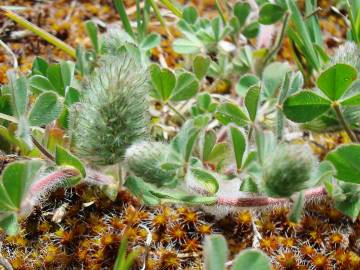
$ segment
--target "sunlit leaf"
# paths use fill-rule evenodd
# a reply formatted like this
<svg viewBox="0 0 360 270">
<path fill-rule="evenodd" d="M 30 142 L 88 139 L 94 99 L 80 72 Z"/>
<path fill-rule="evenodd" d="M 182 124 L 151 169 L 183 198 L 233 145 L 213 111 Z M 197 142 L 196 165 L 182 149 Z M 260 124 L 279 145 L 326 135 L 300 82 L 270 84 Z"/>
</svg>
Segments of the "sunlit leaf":
<svg viewBox="0 0 360 270">
<path fill-rule="evenodd" d="M 259 250 L 251 249 L 247 249 L 249 250 L 242 251 L 235 259 L 233 263 L 232 270 L 245 270 L 243 269 L 250 270 L 269 270 L 271 269 L 271 265 L 270 260 L 267 255 L 263 252 Z"/>
<path fill-rule="evenodd" d="M 48 124 L 57 119 L 60 115 L 62 111 L 63 105 L 59 98 L 57 94 L 53 92 L 45 92 L 39 96 L 36 100 L 29 114 L 29 122 L 31 126 L 39 126 Z"/>
<path fill-rule="evenodd" d="M 357 73 L 356 69 L 351 66 L 344 64 L 336 64 L 325 71 L 321 74 L 317 80 L 317 85 L 320 89 L 329 99 L 333 100 L 337 100 L 343 96 L 346 91 L 357 77 Z"/>
<path fill-rule="evenodd" d="M 285 12 L 285 10 L 280 6 L 276 4 L 268 3 L 262 6 L 259 13 L 259 21 L 261 24 L 268 25 L 273 24 L 280 20 L 283 16 Z"/>
<path fill-rule="evenodd" d="M 205 237 L 204 246 L 204 254 L 205 266 L 205 270 L 224 270 L 225 268 L 225 264 L 227 260 L 228 256 L 228 249 L 227 244 L 225 238 L 221 235 L 210 235 L 212 236 L 207 236 Z"/>
<path fill-rule="evenodd" d="M 348 144 L 346 145 L 342 145 L 338 147 L 332 151 L 326 156 L 326 160 L 329 160 L 334 166 L 336 170 L 336 178 L 342 181 L 355 183 L 360 184 L 360 145 L 354 144 Z"/>
<path fill-rule="evenodd" d="M 327 111 L 331 108 L 331 102 L 328 100 L 318 95 L 311 91 L 303 91 L 291 96 L 285 100 L 283 107 L 283 111 L 287 118 L 293 121 L 298 123 L 302 123 L 310 121 L 318 117 Z"/>
</svg>

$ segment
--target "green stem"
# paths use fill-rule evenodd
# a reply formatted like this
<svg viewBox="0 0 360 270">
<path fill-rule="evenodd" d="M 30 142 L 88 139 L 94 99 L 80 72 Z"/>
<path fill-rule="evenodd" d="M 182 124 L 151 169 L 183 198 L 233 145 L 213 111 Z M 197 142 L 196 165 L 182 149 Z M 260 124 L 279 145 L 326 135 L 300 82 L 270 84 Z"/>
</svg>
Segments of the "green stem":
<svg viewBox="0 0 360 270">
<path fill-rule="evenodd" d="M 76 52 L 74 48 L 52 35 L 44 30 L 28 21 L 15 13 L 7 9 L 3 8 L 0 7 L 0 11 L 7 17 L 19 24 L 19 25 L 32 32 L 38 36 L 44 39 L 50 43 L 63 51 L 69 55 L 74 58 L 76 58 Z"/>
<path fill-rule="evenodd" d="M 221 7 L 219 0 L 216 0 L 215 2 L 215 6 L 217 10 L 224 25 L 226 24 L 226 17 Z"/>
<path fill-rule="evenodd" d="M 254 129 L 254 124 L 251 124 L 250 127 L 248 134 L 248 141 L 250 141 L 251 140 Z"/>
<path fill-rule="evenodd" d="M 340 123 L 343 127 L 345 131 L 353 143 L 354 142 L 359 142 L 358 138 L 356 136 L 352 131 L 346 120 L 343 115 L 340 108 L 339 103 L 335 102 L 333 102 L 332 106 L 335 112 Z"/>
<path fill-rule="evenodd" d="M 307 20 L 311 17 L 315 15 L 319 12 L 323 10 L 322 9 L 321 7 L 317 7 L 317 8 L 305 16 L 304 15 L 304 20 Z"/>
<path fill-rule="evenodd" d="M 180 18 L 182 18 L 182 12 L 169 0 L 160 0 L 160 2 L 166 6 L 173 14 Z"/>
<path fill-rule="evenodd" d="M 128 16 L 126 12 L 125 7 L 122 1 L 123 0 L 114 0 L 114 4 L 117 11 L 119 15 L 122 22 L 124 28 L 127 33 L 135 40 L 135 36 L 132 30 L 132 29 Z"/>
<path fill-rule="evenodd" d="M 1 119 L 11 122 L 18 124 L 18 119 L 12 116 L 1 113 L 0 114 L 0 119 Z"/>
<path fill-rule="evenodd" d="M 273 58 L 280 48 L 285 37 L 286 30 L 288 26 L 290 17 L 290 13 L 288 12 L 287 12 L 284 19 L 282 28 L 280 33 L 277 39 L 277 41 L 275 45 L 269 52 L 267 56 L 264 61 L 264 67 L 266 66 L 269 61 Z"/>
<path fill-rule="evenodd" d="M 168 102 L 166 103 L 169 108 L 176 114 L 177 114 L 185 123 L 186 119 L 182 113 L 175 108 L 177 107 L 173 106 L 170 102 Z"/>
<path fill-rule="evenodd" d="M 165 29 L 170 36 L 172 37 L 172 35 L 168 28 L 167 27 L 165 20 L 164 20 L 158 7 L 154 0 L 148 0 L 152 8 L 153 9 L 156 16 L 160 23 Z"/>
</svg>

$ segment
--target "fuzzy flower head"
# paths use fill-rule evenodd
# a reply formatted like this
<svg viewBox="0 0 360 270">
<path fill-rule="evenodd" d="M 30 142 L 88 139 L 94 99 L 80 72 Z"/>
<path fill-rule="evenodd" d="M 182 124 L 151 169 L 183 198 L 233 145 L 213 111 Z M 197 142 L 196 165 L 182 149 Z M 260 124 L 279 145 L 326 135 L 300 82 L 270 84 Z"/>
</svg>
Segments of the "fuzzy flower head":
<svg viewBox="0 0 360 270">
<path fill-rule="evenodd" d="M 360 49 L 357 45 L 356 43 L 348 41 L 342 45 L 336 50 L 334 55 L 331 59 L 330 64 L 332 65 L 340 63 L 347 64 L 353 66 L 359 73 L 360 71 Z"/>
<path fill-rule="evenodd" d="M 263 183 L 267 194 L 272 197 L 289 197 L 294 193 L 310 187 L 312 186 L 312 177 L 315 166 L 315 159 L 308 146 L 304 145 L 279 144 L 272 156 L 268 158 L 264 165 L 263 174 Z"/>
<path fill-rule="evenodd" d="M 147 134 L 148 116 L 148 104 L 149 82 L 147 70 L 136 62 L 133 57 L 124 53 L 117 56 L 106 56 L 100 59 L 99 66 L 89 78 L 84 90 L 80 108 L 77 112 L 73 111 L 72 118 L 72 125 L 73 133 L 76 144 L 76 150 L 79 155 L 94 165 L 110 165 L 121 161 L 127 148 L 136 141 L 142 138 Z"/>
<path fill-rule="evenodd" d="M 142 178 L 146 182 L 162 186 L 166 184 L 173 183 L 175 176 L 174 170 L 167 170 L 162 168 L 161 165 L 165 163 L 170 152 L 169 146 L 159 142 L 153 142 L 143 141 L 134 144 L 126 151 L 125 160 L 126 165 L 129 171 L 137 176 Z"/>
</svg>

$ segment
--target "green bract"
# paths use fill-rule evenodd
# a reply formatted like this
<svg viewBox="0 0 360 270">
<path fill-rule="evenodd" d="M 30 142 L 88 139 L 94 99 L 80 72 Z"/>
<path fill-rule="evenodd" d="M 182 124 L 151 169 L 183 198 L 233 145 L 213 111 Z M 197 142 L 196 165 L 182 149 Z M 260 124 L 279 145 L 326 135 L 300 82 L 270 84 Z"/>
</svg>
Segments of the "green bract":
<svg viewBox="0 0 360 270">
<path fill-rule="evenodd" d="M 127 150 L 125 158 L 125 163 L 128 168 L 131 172 L 137 176 L 142 178 L 146 182 L 154 184 L 160 187 L 161 186 L 168 185 L 173 183 L 175 179 L 175 170 L 171 169 L 163 168 L 163 165 L 168 161 L 170 154 L 171 150 L 168 145 L 158 142 L 150 142 L 144 141 L 142 142 L 138 142 L 134 144 Z"/>
</svg>

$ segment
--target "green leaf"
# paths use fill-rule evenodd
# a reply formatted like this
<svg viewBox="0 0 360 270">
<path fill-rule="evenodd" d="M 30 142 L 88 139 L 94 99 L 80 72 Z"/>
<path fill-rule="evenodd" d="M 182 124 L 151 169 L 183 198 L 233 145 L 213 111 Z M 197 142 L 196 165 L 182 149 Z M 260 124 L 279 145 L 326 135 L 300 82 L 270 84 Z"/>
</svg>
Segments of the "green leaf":
<svg viewBox="0 0 360 270">
<path fill-rule="evenodd" d="M 234 123 L 240 126 L 244 126 L 248 124 L 248 119 L 246 115 L 240 108 L 240 107 L 232 103 L 227 102 L 220 105 L 219 105 L 215 114 L 216 119 L 223 124 L 226 125 L 230 123 Z"/>
<path fill-rule="evenodd" d="M 360 198 L 357 198 L 357 200 L 347 200 L 343 202 L 336 202 L 335 205 L 336 209 L 337 209 L 344 214 L 350 217 L 354 223 L 357 219 L 359 215 L 360 209 Z"/>
<path fill-rule="evenodd" d="M 51 83 L 54 87 L 58 94 L 64 97 L 66 92 L 66 88 L 70 86 L 74 76 L 75 66 L 76 65 L 72 62 L 68 61 L 64 61 L 58 64 L 53 64 L 49 66 L 47 76 Z"/>
<path fill-rule="evenodd" d="M 160 191 L 158 188 L 144 182 L 141 178 L 133 176 L 129 176 L 126 180 L 124 186 L 128 188 L 133 194 L 141 199 L 145 204 L 150 205 L 158 205 L 162 203 L 183 203 L 193 205 L 201 205 L 214 204 L 216 201 L 216 197 L 202 197 L 189 195 L 188 193 L 184 193 L 174 192 L 174 190 L 168 191 Z"/>
<path fill-rule="evenodd" d="M 298 123 L 302 123 L 310 121 L 318 117 L 327 111 L 331 108 L 331 103 L 329 100 L 325 99 L 311 91 L 302 91 L 294 95 L 293 95 L 286 99 L 283 105 L 283 111 L 287 118 L 293 121 Z"/>
<path fill-rule="evenodd" d="M 211 62 L 211 60 L 207 55 L 206 57 L 199 55 L 198 55 L 194 58 L 193 63 L 193 69 L 195 76 L 199 79 L 197 80 L 202 80 L 207 73 L 208 70 Z"/>
<path fill-rule="evenodd" d="M 295 93 L 301 89 L 303 88 L 304 83 L 304 79 L 302 73 L 299 71 L 292 76 L 291 84 L 287 94 L 287 95 L 291 95 Z"/>
<path fill-rule="evenodd" d="M 56 164 L 61 166 L 65 165 L 67 166 L 71 166 L 79 170 L 82 176 L 85 177 L 86 177 L 86 171 L 85 167 L 81 161 L 79 159 L 64 148 L 59 145 L 56 146 L 55 155 L 55 160 Z"/>
<path fill-rule="evenodd" d="M 291 19 L 294 25 L 295 31 L 289 28 L 288 33 L 291 39 L 299 46 L 303 47 L 302 52 L 305 54 L 306 58 L 317 71 L 320 67 L 320 63 L 316 52 L 313 46 L 313 43 L 311 39 L 310 32 L 307 27 L 304 19 L 297 5 L 296 1 L 287 1 L 289 9 L 291 12 Z"/>
<path fill-rule="evenodd" d="M 337 209 L 344 214 L 350 217 L 354 223 L 357 219 L 359 215 L 360 211 L 360 189 L 358 184 L 346 183 L 341 183 L 339 186 L 341 197 L 340 195 L 341 200 L 335 196 L 334 198 L 335 202 L 335 208 Z"/>
<path fill-rule="evenodd" d="M 192 167 L 188 173 L 190 173 L 191 174 L 186 177 L 190 177 L 196 179 L 194 180 L 200 182 L 204 187 L 210 194 L 213 194 L 217 192 L 219 188 L 219 184 L 217 180 L 214 175 L 210 172 L 204 169 Z"/>
<path fill-rule="evenodd" d="M 243 158 L 246 148 L 246 139 L 242 132 L 236 127 L 234 126 L 230 126 L 230 136 L 232 144 L 232 148 L 234 152 L 235 159 L 238 171 L 239 170 L 240 170 L 242 166 L 242 162 Z"/>
<path fill-rule="evenodd" d="M 0 213 L 0 228 L 3 228 L 5 231 L 7 235 L 14 236 L 19 232 L 19 225 L 17 219 L 16 213 Z"/>
<path fill-rule="evenodd" d="M 354 95 L 345 99 L 340 102 L 342 106 L 360 106 L 360 94 L 355 94 L 357 95 Z"/>
<path fill-rule="evenodd" d="M 235 259 L 233 263 L 232 270 L 245 270 L 243 269 L 250 270 L 269 270 L 271 269 L 271 265 L 270 260 L 266 254 L 259 250 L 251 249 L 247 249 L 249 250 L 242 251 Z"/>
<path fill-rule="evenodd" d="M 176 53 L 183 54 L 192 54 L 199 53 L 203 47 L 200 41 L 196 42 L 194 40 L 190 40 L 182 38 L 177 38 L 173 43 L 173 48 Z"/>
<path fill-rule="evenodd" d="M 322 62 L 326 63 L 329 62 L 330 58 L 326 51 L 325 51 L 323 47 L 315 43 L 313 44 L 316 51 L 318 55 L 322 61 Z"/>
<path fill-rule="evenodd" d="M 330 161 L 334 166 L 336 170 L 336 178 L 342 181 L 360 184 L 360 145 L 354 144 L 348 144 L 346 145 L 342 145 L 338 147 L 327 155 L 325 159 Z"/>
<path fill-rule="evenodd" d="M 18 209 L 16 207 L 9 196 L 5 188 L 1 183 L 0 185 L 0 213 L 4 212 L 8 212 L 15 211 Z"/>
<path fill-rule="evenodd" d="M 172 92 L 170 99 L 173 101 L 179 101 L 188 100 L 196 95 L 199 88 L 199 82 L 197 78 L 191 73 L 187 72 L 182 72 L 178 77 L 176 83 L 176 85 Z"/>
<path fill-rule="evenodd" d="M 6 115 L 13 115 L 13 112 L 11 102 L 11 95 L 5 94 L 1 95 L 1 91 L 0 94 L 0 113 L 2 113 Z"/>
<path fill-rule="evenodd" d="M 208 158 L 208 161 L 215 162 L 220 162 L 226 158 L 227 158 L 230 153 L 229 147 L 227 143 L 223 142 L 225 143 L 219 143 L 215 145 L 211 153 Z"/>
<path fill-rule="evenodd" d="M 245 96 L 247 92 L 250 87 L 255 85 L 259 83 L 259 79 L 257 76 L 250 74 L 246 74 L 240 78 L 236 86 L 236 91 L 239 96 Z"/>
<path fill-rule="evenodd" d="M 159 34 L 155 33 L 150 33 L 152 34 L 147 35 L 143 40 L 140 45 L 141 48 L 146 51 L 150 50 L 156 47 L 160 44 L 161 40 L 161 38 Z"/>
<path fill-rule="evenodd" d="M 183 161 L 189 161 L 191 155 L 196 141 L 200 133 L 201 129 L 195 125 L 195 122 L 192 118 L 184 123 L 181 129 L 174 139 L 172 140 L 171 145 L 173 149 L 183 157 Z"/>
<path fill-rule="evenodd" d="M 280 89 L 280 93 L 278 99 L 278 103 L 279 105 L 283 104 L 283 103 L 285 99 L 288 95 L 289 90 L 290 86 L 290 78 L 291 72 L 287 72 L 285 75 L 285 76 Z"/>
<path fill-rule="evenodd" d="M 43 163 L 40 161 L 31 160 L 33 161 L 24 161 L 14 162 L 8 165 L 3 172 L 1 185 L 4 187 L 0 188 L 7 194 L 5 203 L 8 203 L 7 199 L 9 198 L 12 204 L 12 208 L 15 210 L 20 208 L 22 200 L 24 196 L 27 192 L 30 186 L 35 180 L 35 176 L 39 170 Z M 3 202 L 3 198 L 0 198 L 1 199 Z"/>
<path fill-rule="evenodd" d="M 256 86 L 252 86 L 248 91 L 245 97 L 245 98 L 244 102 L 249 115 L 250 120 L 254 122 L 257 114 L 258 106 L 260 99 L 260 87 Z"/>
<path fill-rule="evenodd" d="M 305 202 L 305 198 L 304 193 L 302 190 L 297 196 L 288 217 L 289 221 L 294 222 L 292 223 L 297 223 L 301 220 L 304 206 Z"/>
<path fill-rule="evenodd" d="M 245 27 L 243 31 L 243 35 L 248 39 L 257 37 L 257 34 L 258 36 L 260 30 L 260 26 L 258 22 L 253 22 Z"/>
<path fill-rule="evenodd" d="M 274 152 L 276 145 L 276 140 L 274 134 L 270 131 L 264 131 L 256 130 L 255 136 L 257 149 L 258 158 L 259 164 L 263 164 L 267 157 L 271 156 Z"/>
<path fill-rule="evenodd" d="M 272 98 L 276 96 L 279 88 L 281 85 L 286 74 L 286 73 L 290 71 L 290 67 L 288 63 L 286 61 L 285 63 L 281 62 L 274 62 L 265 67 L 262 76 L 263 85 L 264 89 L 263 91 L 263 95 L 268 98 Z"/>
<path fill-rule="evenodd" d="M 38 56 L 37 56 L 33 62 L 32 67 L 32 75 L 39 75 L 46 76 L 48 67 L 48 64 L 46 60 Z"/>
<path fill-rule="evenodd" d="M 63 107 L 62 103 L 59 99 L 56 93 L 52 92 L 45 92 L 39 96 L 36 100 L 29 114 L 29 122 L 31 126 L 39 126 L 46 125 L 57 119 L 60 115 L 62 111 Z"/>
<path fill-rule="evenodd" d="M 270 25 L 275 23 L 280 20 L 283 16 L 285 12 L 285 10 L 280 6 L 276 4 L 267 3 L 262 6 L 259 13 L 259 23 L 266 25 Z"/>
<path fill-rule="evenodd" d="M 357 77 L 357 73 L 356 69 L 349 65 L 343 64 L 336 64 L 325 71 L 321 74 L 317 80 L 317 85 L 324 94 L 330 99 L 334 101 L 340 99 L 345 93 L 353 82 Z"/>
<path fill-rule="evenodd" d="M 212 103 L 210 94 L 206 92 L 202 92 L 204 93 L 200 93 L 197 97 L 197 103 L 199 108 L 204 111 L 208 111 Z"/>
<path fill-rule="evenodd" d="M 26 79 L 22 74 L 17 80 L 15 73 L 9 71 L 8 75 L 9 79 L 12 98 L 13 105 L 13 109 L 16 114 L 18 118 L 26 113 L 26 109 L 28 104 L 28 98 L 27 83 Z"/>
<path fill-rule="evenodd" d="M 134 176 L 129 176 L 126 180 L 124 184 L 124 186 L 128 188 L 131 192 L 134 195 L 142 200 L 145 204 L 150 205 L 156 205 L 160 204 L 160 199 L 150 192 L 150 190 L 149 185 L 144 182 L 141 178 Z"/>
<path fill-rule="evenodd" d="M 207 236 L 205 237 L 204 246 L 204 252 L 205 270 L 224 270 L 225 268 L 225 264 L 227 260 L 228 256 L 228 249 L 227 244 L 225 238 L 221 235 L 210 235 L 212 236 Z"/>
<path fill-rule="evenodd" d="M 85 23 L 85 27 L 88 35 L 91 41 L 92 45 L 95 50 L 95 51 L 97 54 L 100 53 L 100 44 L 98 34 L 98 28 L 96 24 L 92 21 L 88 21 L 86 22 Z"/>
<path fill-rule="evenodd" d="M 201 146 L 202 159 L 203 161 L 207 161 L 208 160 L 213 149 L 216 143 L 217 137 L 215 131 L 211 130 L 210 130 L 205 133 L 204 134 L 202 138 L 200 148 Z"/>
<path fill-rule="evenodd" d="M 65 99 L 64 103 L 69 106 L 75 103 L 80 101 L 80 92 L 76 89 L 72 87 L 69 87 L 67 93 L 66 91 Z"/>
<path fill-rule="evenodd" d="M 159 65 L 155 64 L 153 64 L 150 68 L 151 81 L 155 90 L 156 97 L 165 102 L 169 99 L 176 84 L 176 79 L 174 74 L 170 70 L 165 68 L 161 69 Z"/>
<path fill-rule="evenodd" d="M 41 75 L 33 75 L 29 80 L 29 85 L 33 91 L 35 88 L 35 90 L 40 92 L 49 91 L 56 91 L 54 87 L 48 79 L 48 78 Z"/>
<path fill-rule="evenodd" d="M 20 116 L 18 122 L 19 120 L 16 132 L 16 137 L 21 139 L 21 141 L 25 142 L 25 143 L 27 147 L 28 148 L 32 149 L 33 145 L 31 137 L 31 133 L 28 118 L 27 120 L 25 116 Z"/>
<path fill-rule="evenodd" d="M 242 27 L 245 23 L 251 11 L 251 7 L 250 4 L 246 3 L 237 2 L 234 7 L 234 14 L 237 19 L 239 23 L 239 26 Z"/>
<path fill-rule="evenodd" d="M 258 192 L 258 188 L 256 183 L 253 179 L 252 177 L 248 177 L 244 179 L 240 186 L 240 191 L 245 192 L 256 193 Z"/>
<path fill-rule="evenodd" d="M 336 172 L 334 167 L 330 161 L 322 161 L 318 167 L 317 168 L 316 172 L 313 177 L 314 179 L 314 183 L 315 185 L 328 182 L 329 181 L 331 181 Z"/>
<path fill-rule="evenodd" d="M 197 9 L 191 6 L 187 6 L 189 7 L 185 7 L 183 10 L 182 18 L 188 23 L 190 24 L 194 24 L 197 20 L 198 16 Z"/>
</svg>

